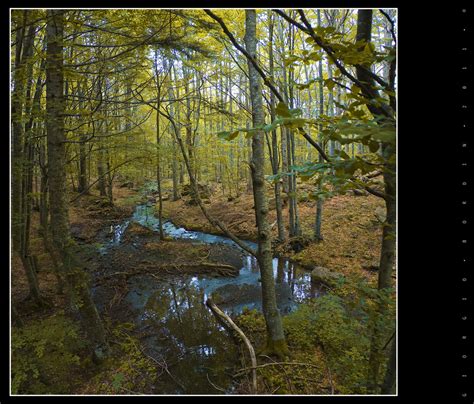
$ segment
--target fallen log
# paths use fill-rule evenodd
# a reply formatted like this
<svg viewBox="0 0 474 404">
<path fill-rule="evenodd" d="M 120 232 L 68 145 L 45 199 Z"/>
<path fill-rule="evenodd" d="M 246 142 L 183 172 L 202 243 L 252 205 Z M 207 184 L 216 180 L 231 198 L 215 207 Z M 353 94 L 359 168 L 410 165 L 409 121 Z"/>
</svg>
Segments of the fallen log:
<svg viewBox="0 0 474 404">
<path fill-rule="evenodd" d="M 252 366 L 252 379 L 253 393 L 256 394 L 257 392 L 257 379 L 256 374 L 257 362 L 256 358 L 255 351 L 250 341 L 239 327 L 234 323 L 232 319 L 221 310 L 213 303 L 212 299 L 206 299 L 206 305 L 210 308 L 214 315 L 222 321 L 229 325 L 231 329 L 235 331 L 240 337 L 248 349 L 251 360 Z"/>
<path fill-rule="evenodd" d="M 175 273 L 198 272 L 206 273 L 215 272 L 222 276 L 229 276 L 234 277 L 239 275 L 239 269 L 231 265 L 219 263 L 205 262 L 197 262 L 195 263 L 171 264 L 155 265 L 151 264 L 143 265 L 131 271 L 120 271 L 105 275 L 96 280 L 96 284 L 100 284 L 109 279 L 117 277 L 123 277 L 127 279 L 133 276 L 150 273 L 151 274 L 163 271 L 169 274 Z M 168 271 L 166 270 L 173 267 L 173 271 Z"/>
</svg>

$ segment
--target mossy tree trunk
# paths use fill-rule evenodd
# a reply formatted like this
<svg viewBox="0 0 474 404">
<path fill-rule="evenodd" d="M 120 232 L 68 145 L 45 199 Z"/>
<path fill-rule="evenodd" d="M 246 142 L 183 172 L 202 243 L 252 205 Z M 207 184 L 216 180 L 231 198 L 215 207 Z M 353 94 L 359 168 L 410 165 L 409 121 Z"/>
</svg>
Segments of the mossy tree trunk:
<svg viewBox="0 0 474 404">
<path fill-rule="evenodd" d="M 51 227 L 53 254 L 57 257 L 66 286 L 71 307 L 79 312 L 82 324 L 96 355 L 103 354 L 108 348 L 103 325 L 96 307 L 91 297 L 87 282 L 87 276 L 81 265 L 76 259 L 72 250 L 73 242 L 70 237 L 66 192 L 66 160 L 64 120 L 65 101 L 63 90 L 64 83 L 63 60 L 63 52 L 64 10 L 47 10 L 48 20 L 46 31 L 47 50 L 46 55 L 46 122 L 48 157 L 49 192 Z"/>
</svg>

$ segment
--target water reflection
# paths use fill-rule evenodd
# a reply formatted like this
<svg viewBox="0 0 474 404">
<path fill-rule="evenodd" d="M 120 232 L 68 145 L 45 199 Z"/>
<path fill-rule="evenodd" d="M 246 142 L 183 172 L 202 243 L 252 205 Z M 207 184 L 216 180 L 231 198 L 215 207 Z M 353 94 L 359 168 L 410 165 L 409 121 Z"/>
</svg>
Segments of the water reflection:
<svg viewBox="0 0 474 404">
<path fill-rule="evenodd" d="M 230 375 L 225 370 L 234 366 L 238 357 L 236 347 L 225 331 L 217 322 L 203 303 L 203 291 L 192 284 L 193 280 L 173 282 L 163 287 L 155 286 L 147 276 L 133 278 L 131 286 L 133 290 L 142 290 L 142 295 L 132 292 L 128 294 L 127 299 L 137 310 L 138 315 L 137 322 L 142 329 L 157 331 L 149 336 L 145 342 L 150 349 L 147 353 L 153 355 L 158 360 L 163 357 L 170 358 L 180 358 L 168 365 L 174 377 L 178 382 L 171 380 L 161 380 L 160 391 L 166 394 L 174 392 L 200 394 L 214 394 L 219 393 L 207 380 L 208 376 L 218 386 L 230 386 L 232 381 Z M 147 298 L 143 299 L 144 294 Z"/>
<path fill-rule="evenodd" d="M 261 285 L 258 265 L 255 258 L 244 253 L 238 277 L 219 277 L 191 276 L 166 283 L 146 275 L 142 275 L 129 278 L 129 292 L 125 299 L 134 310 L 136 314 L 135 322 L 139 330 L 146 331 L 146 336 L 142 341 L 146 347 L 147 353 L 159 361 L 166 361 L 173 378 L 160 377 L 156 390 L 164 394 L 221 394 L 209 382 L 208 377 L 217 385 L 232 390 L 232 381 L 229 369 L 235 366 L 238 356 L 235 344 L 204 304 L 207 298 L 212 296 L 222 310 L 233 316 L 241 312 L 246 308 L 261 310 Z M 283 258 L 274 258 L 272 262 L 278 306 L 283 315 L 296 309 L 299 303 L 306 299 L 317 297 L 324 292 L 316 285 L 311 283 L 310 274 L 297 265 Z M 191 231 L 177 227 L 169 221 L 162 223 L 165 234 L 176 239 L 186 239 L 201 243 L 230 245 L 242 251 L 234 242 L 226 237 Z M 159 220 L 153 215 L 151 206 L 139 205 L 135 211 L 131 220 L 115 227 L 113 238 L 108 245 L 119 244 L 129 223 L 133 221 L 158 232 Z M 256 243 L 247 242 L 251 247 L 256 248 Z"/>
</svg>

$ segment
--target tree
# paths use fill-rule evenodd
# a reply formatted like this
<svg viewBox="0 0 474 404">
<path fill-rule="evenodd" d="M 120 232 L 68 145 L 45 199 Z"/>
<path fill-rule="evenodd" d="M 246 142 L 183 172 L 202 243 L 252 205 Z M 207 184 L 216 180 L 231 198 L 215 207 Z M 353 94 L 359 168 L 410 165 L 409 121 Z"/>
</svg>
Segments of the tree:
<svg viewBox="0 0 474 404">
<path fill-rule="evenodd" d="M 383 158 L 387 161 L 387 165 L 383 173 L 385 188 L 386 222 L 383 228 L 381 256 L 380 259 L 378 283 L 378 289 L 382 291 L 391 287 L 391 275 L 395 262 L 395 240 L 396 210 L 396 172 L 394 155 L 395 151 L 392 143 L 382 142 L 381 146 Z M 380 355 L 381 346 L 382 342 L 380 333 L 375 326 L 372 341 L 369 376 L 369 391 L 378 391 L 378 376 L 381 359 Z M 370 44 L 372 27 L 372 10 L 366 9 L 360 9 L 358 13 L 357 30 L 356 41 L 361 41 L 366 44 Z M 369 73 L 370 65 L 366 64 L 355 68 L 357 77 L 361 82 L 366 83 L 372 88 L 375 88 L 374 80 Z M 384 304 L 380 301 L 380 316 L 383 316 L 386 311 Z M 374 108 L 368 105 L 369 110 Z M 377 111 L 371 111 L 374 115 Z"/>
<path fill-rule="evenodd" d="M 47 50 L 46 55 L 46 105 L 47 119 L 46 124 L 48 147 L 48 170 L 50 210 L 52 241 L 57 259 L 61 264 L 62 275 L 66 282 L 68 294 L 71 306 L 80 313 L 83 326 L 89 337 L 95 357 L 101 358 L 108 349 L 104 328 L 96 307 L 90 295 L 85 272 L 75 257 L 69 229 L 66 190 L 65 133 L 64 128 L 64 97 L 63 48 L 64 10 L 47 10 L 48 19 L 46 31 Z"/>
<path fill-rule="evenodd" d="M 267 330 L 267 345 L 266 350 L 279 356 L 284 356 L 288 354 L 280 313 L 276 304 L 275 283 L 272 265 L 271 233 L 268 221 L 268 202 L 265 191 L 264 164 L 264 136 L 263 131 L 257 131 L 252 138 L 252 159 L 250 165 L 252 172 L 253 193 L 254 197 L 256 222 L 258 230 L 258 249 L 257 258 L 260 270 L 262 286 L 262 304 Z M 250 92 L 252 111 L 252 121 L 255 128 L 265 123 L 259 74 L 252 63 L 248 61 Z M 252 57 L 256 59 L 256 11 L 246 9 L 246 29 L 245 38 L 246 50 Z"/>
<path fill-rule="evenodd" d="M 281 186 L 281 182 L 276 180 L 274 185 L 275 201 L 275 205 L 277 216 L 278 240 L 283 243 L 286 239 L 285 225 L 284 225 L 282 209 Z M 273 14 L 268 10 L 269 28 L 269 43 L 268 47 L 269 67 L 269 73 L 271 77 L 274 77 L 274 67 L 273 44 L 273 33 L 274 27 Z M 272 155 L 271 159 L 272 169 L 272 174 L 276 176 L 279 172 L 279 155 L 277 135 L 277 131 L 276 128 L 271 131 L 272 137 Z M 273 122 L 276 118 L 275 107 L 276 102 L 274 93 L 270 93 L 270 117 Z"/>
</svg>

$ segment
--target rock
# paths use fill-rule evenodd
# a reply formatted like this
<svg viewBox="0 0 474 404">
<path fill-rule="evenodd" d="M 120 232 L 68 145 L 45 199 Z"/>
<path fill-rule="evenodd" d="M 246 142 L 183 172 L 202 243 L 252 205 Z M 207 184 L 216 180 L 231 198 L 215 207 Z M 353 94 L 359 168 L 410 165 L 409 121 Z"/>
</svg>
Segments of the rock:
<svg viewBox="0 0 474 404">
<path fill-rule="evenodd" d="M 324 267 L 317 266 L 312 270 L 311 275 L 311 281 L 316 283 L 321 282 L 326 284 L 332 286 L 336 285 L 339 279 L 344 277 L 344 275 L 340 273 L 332 271 Z"/>
<path fill-rule="evenodd" d="M 379 222 L 384 223 L 386 219 L 386 211 L 385 209 L 381 207 L 377 207 L 375 210 L 374 214 L 376 218 Z"/>
</svg>

